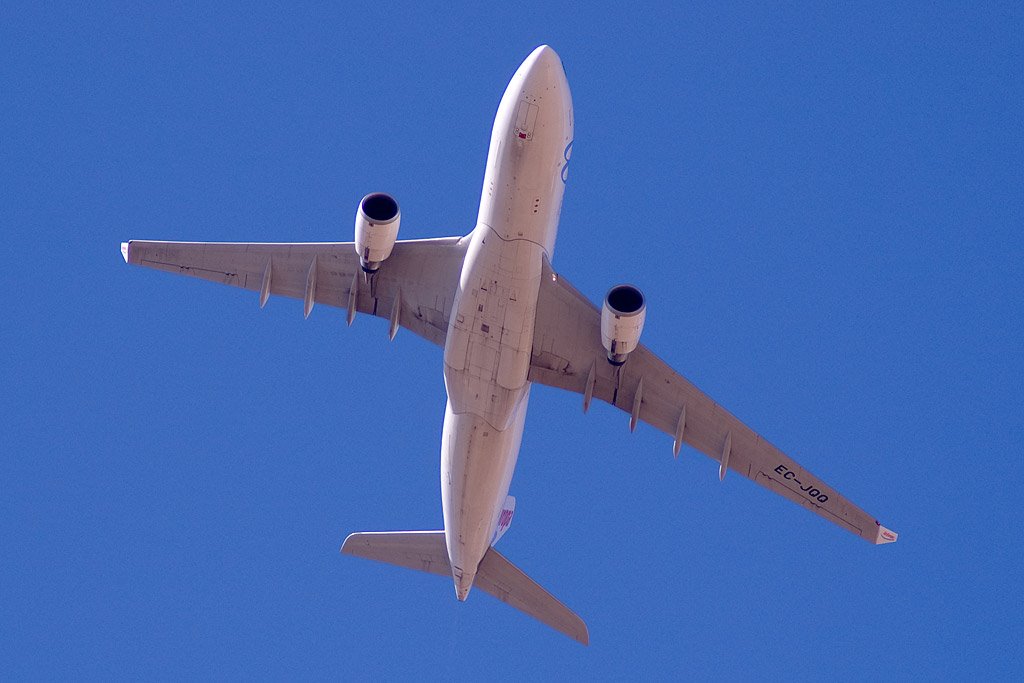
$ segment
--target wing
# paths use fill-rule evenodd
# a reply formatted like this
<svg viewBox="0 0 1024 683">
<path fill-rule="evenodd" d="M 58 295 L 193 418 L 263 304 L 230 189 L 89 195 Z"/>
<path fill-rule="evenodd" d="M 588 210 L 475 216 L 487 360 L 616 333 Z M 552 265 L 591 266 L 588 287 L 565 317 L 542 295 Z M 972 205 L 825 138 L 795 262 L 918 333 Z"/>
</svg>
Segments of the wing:
<svg viewBox="0 0 1024 683">
<path fill-rule="evenodd" d="M 585 411 L 592 395 L 631 414 L 631 429 L 638 419 L 673 437 L 676 455 L 682 442 L 720 462 L 720 478 L 731 469 L 875 544 L 896 541 L 896 535 L 779 450 L 715 402 L 641 344 L 619 369 L 607 362 L 600 331 L 600 311 L 561 276 L 554 273 L 545 258 L 529 380 L 583 394 Z"/>
<path fill-rule="evenodd" d="M 364 277 L 353 243 L 202 243 L 145 241 L 135 240 L 122 244 L 122 254 L 129 263 L 213 281 L 259 292 L 261 307 L 270 294 L 302 299 L 307 317 L 315 302 L 349 310 L 350 319 L 357 311 L 390 319 L 392 336 L 399 325 L 440 346 L 444 345 L 449 318 L 468 242 L 463 237 L 398 241 L 391 255 L 372 278 Z"/>
</svg>

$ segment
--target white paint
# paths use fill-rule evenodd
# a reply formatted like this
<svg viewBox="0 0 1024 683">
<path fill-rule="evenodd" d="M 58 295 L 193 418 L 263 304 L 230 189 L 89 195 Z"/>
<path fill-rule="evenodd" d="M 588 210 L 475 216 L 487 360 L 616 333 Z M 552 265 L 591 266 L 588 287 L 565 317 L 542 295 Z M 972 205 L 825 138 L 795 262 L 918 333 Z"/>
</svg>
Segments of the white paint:
<svg viewBox="0 0 1024 683">
<path fill-rule="evenodd" d="M 512 78 L 502 98 L 493 127 L 477 224 L 463 267 L 444 350 L 444 377 L 448 394 L 441 448 L 441 489 L 446 541 L 458 598 L 464 601 L 494 533 L 501 507 L 505 502 L 520 446 L 530 390 L 528 375 L 543 257 L 552 257 L 564 189 L 563 170 L 573 134 L 571 95 L 561 62 L 553 49 L 543 45 L 532 52 Z"/>
</svg>

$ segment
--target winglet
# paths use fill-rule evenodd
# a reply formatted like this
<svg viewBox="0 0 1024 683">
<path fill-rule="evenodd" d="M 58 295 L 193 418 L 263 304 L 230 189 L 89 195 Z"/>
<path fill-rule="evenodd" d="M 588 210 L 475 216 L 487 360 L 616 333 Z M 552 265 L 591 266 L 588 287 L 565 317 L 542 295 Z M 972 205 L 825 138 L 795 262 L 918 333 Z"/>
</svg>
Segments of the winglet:
<svg viewBox="0 0 1024 683">
<path fill-rule="evenodd" d="M 129 261 L 129 242 L 122 242 L 120 246 L 121 246 L 121 253 L 124 260 L 127 264 Z"/>
<path fill-rule="evenodd" d="M 875 544 L 883 544 L 896 542 L 898 538 L 898 533 L 886 528 L 876 521 L 878 531 L 876 537 Z"/>
</svg>

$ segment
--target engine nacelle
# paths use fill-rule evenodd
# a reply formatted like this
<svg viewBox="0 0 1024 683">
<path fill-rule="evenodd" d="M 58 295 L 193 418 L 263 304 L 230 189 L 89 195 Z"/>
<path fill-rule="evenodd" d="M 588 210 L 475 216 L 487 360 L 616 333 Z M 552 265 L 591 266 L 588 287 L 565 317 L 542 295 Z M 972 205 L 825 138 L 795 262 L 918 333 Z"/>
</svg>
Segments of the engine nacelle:
<svg viewBox="0 0 1024 683">
<path fill-rule="evenodd" d="M 355 218 L 355 249 L 359 256 L 362 269 L 368 273 L 376 272 L 383 261 L 390 256 L 397 238 L 401 218 L 398 204 L 394 198 L 384 193 L 373 193 L 367 195 L 360 201 Z"/>
<path fill-rule="evenodd" d="M 617 366 L 621 365 L 626 361 L 628 354 L 637 348 L 645 321 L 646 309 L 644 296 L 639 289 L 631 285 L 623 284 L 611 288 L 605 298 L 601 315 L 601 329 L 602 343 L 607 352 L 609 362 Z"/>
</svg>

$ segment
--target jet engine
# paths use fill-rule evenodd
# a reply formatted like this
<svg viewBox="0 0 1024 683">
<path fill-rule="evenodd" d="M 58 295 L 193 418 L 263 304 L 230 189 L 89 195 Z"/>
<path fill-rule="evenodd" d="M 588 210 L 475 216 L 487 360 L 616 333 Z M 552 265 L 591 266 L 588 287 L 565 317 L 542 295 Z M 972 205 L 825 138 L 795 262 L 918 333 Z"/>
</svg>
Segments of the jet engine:
<svg viewBox="0 0 1024 683">
<path fill-rule="evenodd" d="M 640 290 L 631 285 L 623 284 L 611 288 L 605 298 L 601 315 L 601 329 L 602 343 L 607 352 L 609 362 L 619 367 L 626 361 L 628 354 L 637 348 L 644 324 L 646 312 L 645 298 Z"/>
<path fill-rule="evenodd" d="M 360 201 L 355 218 L 355 249 L 359 256 L 362 269 L 368 273 L 376 272 L 383 261 L 389 257 L 396 241 L 401 219 L 399 206 L 394 198 L 384 193 L 372 193 L 367 195 Z"/>
</svg>

